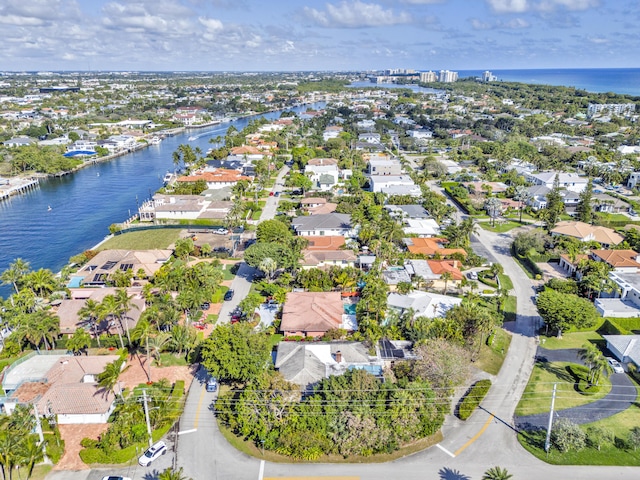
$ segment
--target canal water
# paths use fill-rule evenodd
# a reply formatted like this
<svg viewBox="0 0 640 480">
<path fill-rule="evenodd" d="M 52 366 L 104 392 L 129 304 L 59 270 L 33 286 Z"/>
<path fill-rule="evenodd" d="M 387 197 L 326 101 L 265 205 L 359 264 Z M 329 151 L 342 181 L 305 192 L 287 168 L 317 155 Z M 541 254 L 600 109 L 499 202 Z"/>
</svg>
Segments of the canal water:
<svg viewBox="0 0 640 480">
<path fill-rule="evenodd" d="M 241 131 L 254 116 L 204 129 L 195 130 L 164 139 L 161 143 L 115 159 L 89 166 L 70 175 L 41 181 L 41 187 L 0 202 L 0 272 L 4 271 L 14 259 L 21 258 L 29 262 L 32 269 L 47 268 L 57 272 L 67 263 L 70 257 L 94 246 L 109 234 L 108 228 L 111 224 L 121 222 L 137 212 L 137 205 L 149 198 L 161 186 L 165 173 L 174 169 L 172 154 L 180 144 L 190 144 L 193 148 L 200 147 L 204 153 L 211 147 L 209 139 L 224 135 L 231 124 Z M 300 112 L 310 108 L 324 108 L 325 102 L 297 107 L 291 110 Z M 0 285 L 0 296 L 6 298 L 11 292 L 10 287 Z M 269 119 L 277 119 L 281 115 L 279 111 L 261 115 Z"/>
</svg>

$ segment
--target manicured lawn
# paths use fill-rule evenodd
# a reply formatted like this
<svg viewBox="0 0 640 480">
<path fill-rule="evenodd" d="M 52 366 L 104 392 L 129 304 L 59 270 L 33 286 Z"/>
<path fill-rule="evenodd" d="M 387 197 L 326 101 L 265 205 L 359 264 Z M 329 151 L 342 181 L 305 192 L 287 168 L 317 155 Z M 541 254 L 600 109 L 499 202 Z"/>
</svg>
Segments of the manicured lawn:
<svg viewBox="0 0 640 480">
<path fill-rule="evenodd" d="M 517 296 L 509 296 L 505 301 L 504 307 L 504 311 L 505 321 L 515 321 L 517 312 Z"/>
<path fill-rule="evenodd" d="M 586 332 L 576 332 L 564 334 L 562 338 L 558 338 L 554 336 L 550 337 L 540 336 L 540 346 L 544 348 L 553 350 L 558 349 L 583 348 L 585 344 L 599 342 L 603 340 L 600 334 L 595 331 L 590 331 Z"/>
<path fill-rule="evenodd" d="M 216 290 L 213 295 L 211 299 L 211 303 L 219 303 L 223 302 L 224 297 L 225 293 L 229 290 L 229 287 L 224 286 L 220 285 Z"/>
<path fill-rule="evenodd" d="M 525 449 L 540 459 L 548 463 L 560 465 L 603 465 L 640 466 L 640 449 L 635 451 L 631 448 L 626 448 L 625 443 L 631 428 L 639 424 L 640 408 L 637 402 L 623 412 L 597 422 L 580 426 L 586 432 L 589 426 L 598 426 L 607 428 L 613 431 L 615 438 L 614 444 L 603 445 L 600 450 L 590 447 L 584 449 L 580 451 L 573 451 L 562 454 L 553 447 L 547 455 L 543 448 L 545 437 L 544 431 L 522 433 L 517 437 Z"/>
<path fill-rule="evenodd" d="M 509 276 L 505 274 L 499 274 L 498 276 L 501 287 L 508 290 L 513 290 L 514 286 Z"/>
<path fill-rule="evenodd" d="M 522 226 L 519 222 L 509 220 L 505 222 L 498 223 L 497 222 L 495 226 L 491 226 L 491 222 L 478 222 L 478 224 L 482 229 L 493 232 L 500 233 L 504 233 L 509 231 L 515 228 Z"/>
<path fill-rule="evenodd" d="M 498 374 L 503 363 L 511 341 L 511 334 L 499 327 L 496 331 L 492 346 L 483 345 L 478 359 L 475 363 L 476 367 L 484 371 L 493 375 L 497 375 Z"/>
<path fill-rule="evenodd" d="M 179 239 L 180 229 L 155 229 L 153 230 L 146 230 L 130 232 L 115 236 L 111 238 L 101 245 L 97 250 L 118 249 L 135 250 L 158 249 L 165 249 Z"/>
<path fill-rule="evenodd" d="M 527 276 L 531 279 L 535 278 L 534 277 L 534 274 L 523 264 L 517 256 L 512 256 L 512 257 L 515 261 L 522 269 Z"/>
<path fill-rule="evenodd" d="M 600 388 L 598 392 L 591 394 L 582 394 L 576 390 L 574 377 L 567 371 L 567 366 L 576 365 L 566 362 L 536 362 L 527 386 L 516 409 L 516 415 L 528 415 L 549 412 L 554 382 L 558 384 L 555 405 L 555 410 L 560 410 L 590 403 L 603 397 L 611 390 L 611 382 L 603 375 L 600 380 Z"/>
<path fill-rule="evenodd" d="M 46 477 L 53 467 L 53 465 L 40 464 L 35 466 L 31 477 L 29 478 L 32 480 L 42 480 L 46 478 Z M 21 478 L 19 474 L 14 474 L 14 478 Z"/>
<path fill-rule="evenodd" d="M 206 319 L 205 322 L 209 324 L 215 324 L 217 321 L 219 317 L 219 315 L 217 314 L 209 314 Z"/>
<path fill-rule="evenodd" d="M 261 208 L 253 211 L 251 216 L 252 220 L 259 220 L 262 212 Z"/>
<path fill-rule="evenodd" d="M 233 280 L 235 277 L 235 273 L 234 275 L 231 271 L 234 266 L 235 265 L 229 264 L 225 264 L 221 265 L 225 268 L 222 269 L 223 275 L 223 279 L 224 281 Z"/>
<path fill-rule="evenodd" d="M 184 355 L 180 356 L 175 355 L 172 353 L 166 352 L 160 354 L 160 366 L 164 367 L 173 366 L 186 366 L 189 364 L 186 360 Z"/>
</svg>

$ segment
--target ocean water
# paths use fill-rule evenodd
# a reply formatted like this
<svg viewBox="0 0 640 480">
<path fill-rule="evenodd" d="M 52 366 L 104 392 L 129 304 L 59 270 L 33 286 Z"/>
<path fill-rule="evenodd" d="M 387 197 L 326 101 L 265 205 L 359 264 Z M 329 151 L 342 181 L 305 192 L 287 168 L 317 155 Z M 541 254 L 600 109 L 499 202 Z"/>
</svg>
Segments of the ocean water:
<svg viewBox="0 0 640 480">
<path fill-rule="evenodd" d="M 636 96 L 640 96 L 640 68 L 609 68 L 605 69 L 533 69 L 511 70 L 491 70 L 493 74 L 497 76 L 499 80 L 504 81 L 572 87 L 598 93 L 612 92 Z M 459 70 L 459 77 L 481 76 L 483 71 L 477 70 Z"/>
</svg>

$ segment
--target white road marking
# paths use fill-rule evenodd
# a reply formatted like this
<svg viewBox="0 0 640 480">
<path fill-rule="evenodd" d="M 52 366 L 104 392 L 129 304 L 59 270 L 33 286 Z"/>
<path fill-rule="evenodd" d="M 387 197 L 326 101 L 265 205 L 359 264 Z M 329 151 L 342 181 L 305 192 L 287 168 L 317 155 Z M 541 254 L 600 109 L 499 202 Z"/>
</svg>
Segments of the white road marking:
<svg viewBox="0 0 640 480">
<path fill-rule="evenodd" d="M 261 460 L 259 472 L 259 475 L 258 480 L 263 480 L 264 471 L 265 461 L 263 460 Z"/>
<path fill-rule="evenodd" d="M 449 451 L 444 447 L 439 444 L 436 444 L 437 447 L 450 456 L 450 457 L 455 458 L 455 455 Z"/>
<path fill-rule="evenodd" d="M 191 429 L 178 432 L 178 435 L 181 435 L 196 432 L 197 430 L 197 428 L 193 428 L 195 429 Z"/>
</svg>

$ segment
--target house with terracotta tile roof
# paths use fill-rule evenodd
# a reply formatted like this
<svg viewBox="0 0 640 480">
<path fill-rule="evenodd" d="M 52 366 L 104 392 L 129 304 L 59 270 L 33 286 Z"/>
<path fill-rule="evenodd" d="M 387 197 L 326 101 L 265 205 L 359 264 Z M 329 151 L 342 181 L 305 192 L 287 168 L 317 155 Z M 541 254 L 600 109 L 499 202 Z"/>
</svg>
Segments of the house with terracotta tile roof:
<svg viewBox="0 0 640 480">
<path fill-rule="evenodd" d="M 349 267 L 354 267 L 356 260 L 356 255 L 350 250 L 311 250 L 305 249 L 301 251 L 302 255 L 301 265 L 302 269 L 321 268 L 338 267 L 342 268 Z"/>
<path fill-rule="evenodd" d="M 560 254 L 559 267 L 567 271 L 570 276 L 575 275 L 578 265 L 581 260 L 589 259 L 589 255 L 585 254 L 578 254 L 573 258 L 566 254 Z"/>
<path fill-rule="evenodd" d="M 614 271 L 626 273 L 636 273 L 640 272 L 640 254 L 639 254 L 633 250 L 626 249 L 624 250 L 592 250 L 590 253 L 591 258 L 594 260 L 606 263 L 612 267 Z"/>
<path fill-rule="evenodd" d="M 433 237 L 414 237 L 410 238 L 405 238 L 404 242 L 410 252 L 416 254 L 422 254 L 428 256 L 438 255 L 445 256 L 456 254 L 462 255 L 466 257 L 467 254 L 465 250 L 461 248 L 448 248 L 444 246 L 449 242 L 446 239 Z"/>
<path fill-rule="evenodd" d="M 230 151 L 230 155 L 240 157 L 245 157 L 249 160 L 259 160 L 265 158 L 266 153 L 255 146 L 243 145 L 238 147 L 233 147 Z"/>
<path fill-rule="evenodd" d="M 584 242 L 591 241 L 596 241 L 606 248 L 620 243 L 625 239 L 611 228 L 590 225 L 586 223 L 577 221 L 561 221 L 551 231 L 552 236 L 568 236 L 576 238 Z"/>
<path fill-rule="evenodd" d="M 303 238 L 308 241 L 308 244 L 305 250 L 312 251 L 339 250 L 345 245 L 345 238 L 342 236 L 304 236 Z"/>
<path fill-rule="evenodd" d="M 289 292 L 286 297 L 282 312 L 281 331 L 285 336 L 321 337 L 329 330 L 342 328 L 348 331 L 357 331 L 357 324 L 355 320 L 355 315 L 347 314 L 340 292 Z"/>
<path fill-rule="evenodd" d="M 456 260 L 426 260 L 434 275 L 438 275 L 440 278 L 434 282 L 433 287 L 436 288 L 440 288 L 444 289 L 446 283 L 446 287 L 458 286 L 464 277 L 461 271 L 459 270 L 460 262 Z M 446 273 L 450 273 L 451 278 L 445 282 L 441 277 Z"/>
<path fill-rule="evenodd" d="M 112 390 L 105 390 L 97 384 L 97 376 L 104 371 L 106 365 L 118 359 L 118 355 L 92 356 L 74 356 L 61 353 L 50 352 L 46 355 L 41 355 L 34 352 L 23 361 L 7 370 L 3 378 L 2 387 L 6 396 L 3 402 L 6 413 L 10 413 L 19 403 L 30 403 L 36 405 L 40 414 L 47 417 L 55 414 L 57 424 L 83 424 L 106 423 L 115 406 L 115 396 Z"/>
<path fill-rule="evenodd" d="M 251 181 L 252 178 L 241 174 L 239 171 L 220 168 L 210 171 L 198 171 L 188 176 L 182 176 L 177 179 L 177 182 L 186 183 L 194 183 L 198 181 L 205 181 L 208 189 L 220 189 L 226 187 L 232 187 L 239 181 L 244 180 Z"/>
</svg>

